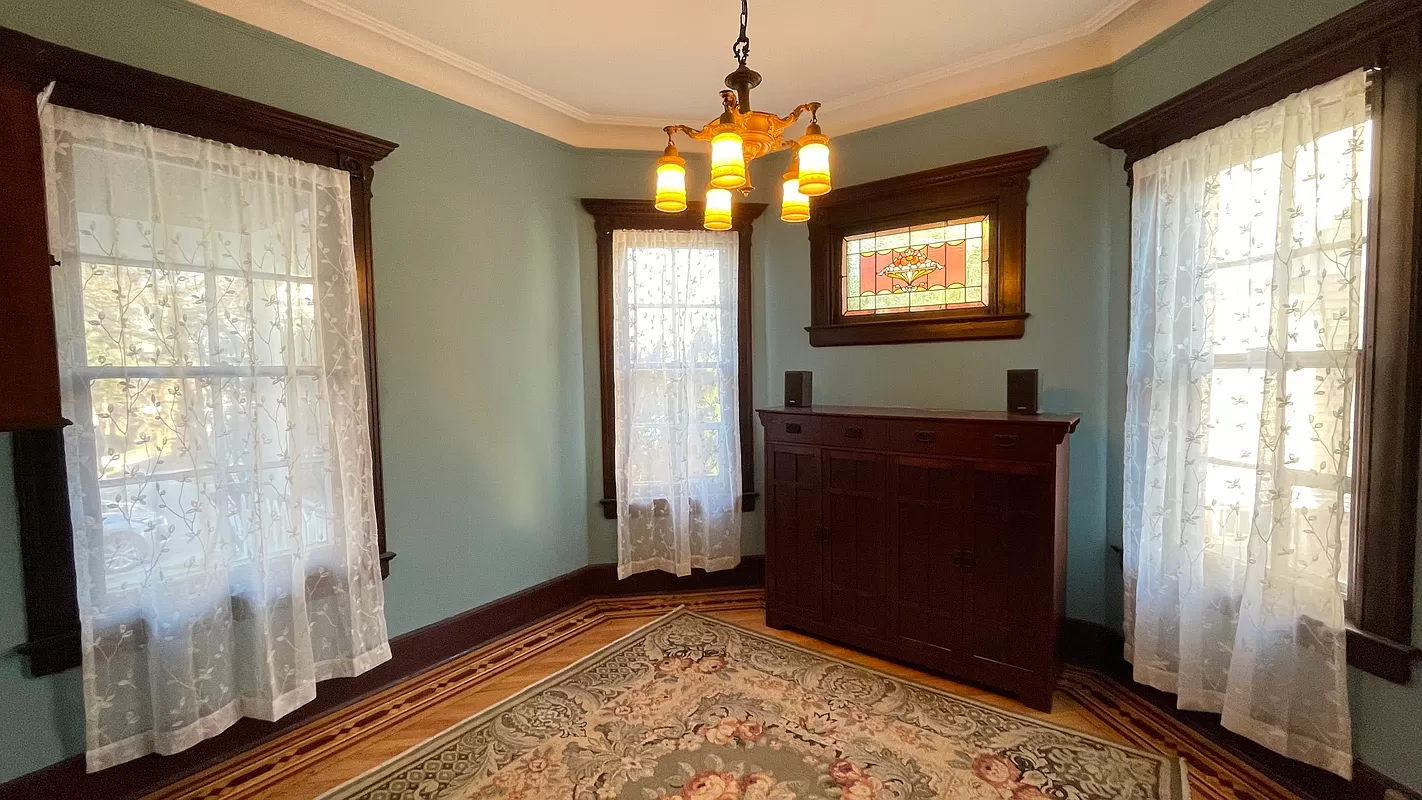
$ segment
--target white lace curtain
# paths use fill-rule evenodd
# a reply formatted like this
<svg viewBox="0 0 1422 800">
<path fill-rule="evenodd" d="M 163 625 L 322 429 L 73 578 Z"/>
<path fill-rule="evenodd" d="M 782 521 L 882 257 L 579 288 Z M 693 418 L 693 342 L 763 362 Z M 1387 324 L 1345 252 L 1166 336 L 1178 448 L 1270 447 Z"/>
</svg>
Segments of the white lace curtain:
<svg viewBox="0 0 1422 800">
<path fill-rule="evenodd" d="M 1351 769 L 1344 626 L 1349 550 L 1355 377 L 1361 337 L 1371 127 L 1366 100 L 1366 75 L 1358 71 L 1164 150 L 1134 165 L 1131 319 L 1125 458 L 1125 634 L 1136 680 L 1178 695 L 1179 707 L 1222 713 L 1222 725 L 1283 754 L 1347 776 Z"/>
<path fill-rule="evenodd" d="M 75 422 L 65 436 L 81 619 L 88 769 L 94 771 L 153 752 L 172 754 L 217 734 L 244 715 L 272 721 L 313 698 L 318 680 L 359 674 L 389 658 L 377 548 L 366 380 L 356 292 L 349 177 L 342 171 L 50 105 L 42 110 L 51 246 L 60 261 L 53 274 L 64 415 Z"/>
<path fill-rule="evenodd" d="M 740 558 L 741 446 L 738 419 L 738 237 L 735 232 L 619 230 L 613 232 L 614 267 L 613 288 L 616 480 L 618 509 L 619 577 L 654 569 L 687 575 L 693 567 L 712 571 L 736 566 Z"/>
</svg>

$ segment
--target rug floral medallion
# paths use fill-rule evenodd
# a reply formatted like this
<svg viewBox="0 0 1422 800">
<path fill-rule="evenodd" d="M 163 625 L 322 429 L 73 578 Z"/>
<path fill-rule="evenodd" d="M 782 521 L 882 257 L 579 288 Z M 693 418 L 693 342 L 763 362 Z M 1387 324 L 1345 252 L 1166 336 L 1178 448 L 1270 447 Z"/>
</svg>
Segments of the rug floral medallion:
<svg viewBox="0 0 1422 800">
<path fill-rule="evenodd" d="M 324 800 L 481 800 L 488 797 L 515 800 L 841 800 L 1184 800 L 1182 770 L 1175 760 L 1075 732 L 842 661 L 705 616 L 679 609 L 327 794 Z"/>
</svg>

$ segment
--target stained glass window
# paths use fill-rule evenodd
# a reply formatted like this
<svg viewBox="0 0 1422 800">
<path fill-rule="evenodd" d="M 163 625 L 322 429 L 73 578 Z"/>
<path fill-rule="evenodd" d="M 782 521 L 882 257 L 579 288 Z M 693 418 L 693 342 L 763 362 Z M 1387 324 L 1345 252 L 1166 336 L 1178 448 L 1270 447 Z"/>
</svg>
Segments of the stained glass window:
<svg viewBox="0 0 1422 800">
<path fill-rule="evenodd" d="M 989 220 L 985 215 L 849 236 L 843 239 L 842 278 L 842 313 L 847 316 L 933 311 L 962 308 L 982 308 L 988 305 L 989 246 Z"/>
</svg>

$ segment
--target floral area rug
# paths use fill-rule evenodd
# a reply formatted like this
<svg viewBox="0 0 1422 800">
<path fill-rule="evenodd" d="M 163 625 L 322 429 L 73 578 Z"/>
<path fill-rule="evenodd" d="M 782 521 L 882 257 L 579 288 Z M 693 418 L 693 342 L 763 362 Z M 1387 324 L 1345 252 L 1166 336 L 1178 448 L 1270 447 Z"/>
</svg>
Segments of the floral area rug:
<svg viewBox="0 0 1422 800">
<path fill-rule="evenodd" d="M 512 800 L 919 800 L 1186 800 L 1183 767 L 1175 760 L 1072 731 L 830 657 L 705 616 L 679 609 L 323 796 L 323 800 L 479 800 L 497 798 Z"/>
</svg>

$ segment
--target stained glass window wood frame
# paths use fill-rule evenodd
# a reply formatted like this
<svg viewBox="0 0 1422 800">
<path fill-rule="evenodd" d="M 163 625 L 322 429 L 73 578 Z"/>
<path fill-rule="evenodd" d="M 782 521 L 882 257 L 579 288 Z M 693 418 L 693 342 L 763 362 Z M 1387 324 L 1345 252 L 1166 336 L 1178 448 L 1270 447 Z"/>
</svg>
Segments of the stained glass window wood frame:
<svg viewBox="0 0 1422 800">
<path fill-rule="evenodd" d="M 843 188 L 814 200 L 814 216 L 809 224 L 811 279 L 811 325 L 806 328 L 812 347 L 953 340 L 1021 338 L 1025 328 L 1025 237 L 1028 176 L 1045 158 L 1049 149 L 1041 147 Z M 916 295 L 928 300 L 932 287 L 918 286 L 926 272 L 909 282 L 910 275 L 893 267 L 894 260 L 932 259 L 936 253 L 926 241 L 914 241 L 911 232 L 944 224 L 966 224 L 980 220 L 986 229 L 981 254 L 987 267 L 976 302 L 968 300 L 966 280 L 962 299 L 945 291 L 942 303 L 934 302 L 921 309 L 887 313 L 876 306 L 868 310 L 848 307 L 846 294 L 851 244 L 872 235 L 888 235 L 883 250 L 890 279 L 874 291 L 888 303 L 911 302 Z M 898 248 L 900 233 L 910 232 L 909 242 Z M 941 277 L 947 260 L 932 267 Z M 914 284 L 921 291 L 907 291 Z"/>
</svg>

